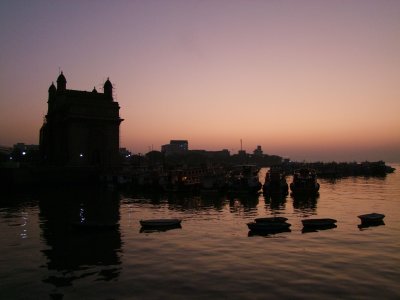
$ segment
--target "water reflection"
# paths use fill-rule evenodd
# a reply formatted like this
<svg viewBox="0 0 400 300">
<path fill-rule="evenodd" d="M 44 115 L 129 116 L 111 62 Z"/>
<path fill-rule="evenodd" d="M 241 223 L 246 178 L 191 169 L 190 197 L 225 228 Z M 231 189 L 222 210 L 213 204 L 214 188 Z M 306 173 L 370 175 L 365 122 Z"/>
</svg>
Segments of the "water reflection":
<svg viewBox="0 0 400 300">
<path fill-rule="evenodd" d="M 163 232 L 176 229 L 180 229 L 183 227 L 179 224 L 175 225 L 163 226 L 147 228 L 145 227 L 141 227 L 140 232 L 141 233 L 150 233 L 159 232 Z"/>
<path fill-rule="evenodd" d="M 9 193 L 3 193 L 0 198 L 0 216 L 3 220 L 3 221 L 7 226 L 12 227 L 15 232 L 16 236 L 22 239 L 26 239 L 30 237 L 31 223 L 30 216 L 28 212 L 34 209 L 36 205 L 35 201 L 32 199 L 31 195 L 24 193 L 17 192 L 15 193 Z"/>
<path fill-rule="evenodd" d="M 250 230 L 248 233 L 248 237 L 258 236 L 269 237 L 273 236 L 280 233 L 291 232 L 291 229 L 289 228 L 280 228 L 282 229 L 266 230 Z"/>
<path fill-rule="evenodd" d="M 286 202 L 287 195 L 281 194 L 266 194 L 268 195 L 264 195 L 264 199 L 265 205 L 267 210 L 271 210 L 273 212 L 283 210 L 285 210 Z"/>
<path fill-rule="evenodd" d="M 158 206 L 167 205 L 168 209 L 181 211 L 192 210 L 214 209 L 218 211 L 221 211 L 227 201 L 226 196 L 216 193 L 208 193 L 204 194 L 186 193 L 183 192 L 179 193 L 169 193 L 155 192 L 153 193 L 143 193 L 127 194 L 122 197 L 126 199 L 124 200 L 130 199 L 131 202 L 140 203 L 146 203 Z"/>
<path fill-rule="evenodd" d="M 400 196 L 399 174 L 394 173 L 382 182 L 376 179 L 352 178 L 343 179 L 335 185 L 322 184 L 321 199 L 284 198 L 252 197 L 239 195 L 232 197 L 213 195 L 179 195 L 157 194 L 150 196 L 130 195 L 119 204 L 108 205 L 104 199 L 117 197 L 107 192 L 62 191 L 30 194 L 26 199 L 22 196 L 11 198 L 4 194 L 0 202 L 0 224 L 3 239 L 0 245 L 3 261 L 1 291 L 4 299 L 104 299 L 108 298 L 121 299 L 201 298 L 252 299 L 265 298 L 267 290 L 271 298 L 288 299 L 313 297 L 319 299 L 332 298 L 338 293 L 355 299 L 377 297 L 388 299 L 399 299 L 398 279 L 399 245 L 395 243 L 398 239 L 400 213 L 397 200 Z M 256 217 L 287 216 L 293 232 L 261 233 L 250 232 L 245 224 Z M 183 217 L 182 228 L 160 233 L 139 233 L 139 219 L 160 217 Z M 314 233 L 301 234 L 301 221 L 309 215 L 339 218 L 338 228 Z M 357 215 L 373 211 L 384 213 L 389 217 L 384 221 L 389 226 L 358 228 L 359 221 Z M 80 230 L 71 226 L 73 221 L 102 221 L 111 219 L 120 224 L 120 228 Z M 379 278 L 379 285 L 362 284 Z M 371 264 L 371 257 L 379 257 L 379 264 Z M 28 239 L 19 237 L 25 228 Z"/>
<path fill-rule="evenodd" d="M 225 195 L 216 193 L 214 194 L 204 194 L 182 193 L 170 193 L 165 196 L 167 200 L 169 209 L 173 209 L 185 211 L 192 211 L 212 209 L 221 212 L 225 205 L 229 205 L 230 211 L 235 214 L 239 211 L 247 212 L 255 210 L 259 202 L 259 194 L 252 194 L 242 193 Z"/>
<path fill-rule="evenodd" d="M 257 194 L 251 194 L 244 193 L 240 194 L 231 194 L 226 197 L 229 201 L 230 208 L 232 212 L 234 212 L 238 210 L 238 209 L 246 211 L 251 211 L 255 209 L 259 203 L 259 195 Z"/>
<path fill-rule="evenodd" d="M 317 232 L 323 230 L 327 230 L 337 228 L 337 225 L 335 224 L 331 224 L 327 225 L 321 225 L 317 227 L 303 227 L 302 232 L 303 233 Z"/>
<path fill-rule="evenodd" d="M 362 230 L 366 229 L 370 227 L 375 227 L 385 225 L 384 221 L 382 220 L 372 223 L 363 223 L 358 225 L 358 227 L 361 231 Z"/>
<path fill-rule="evenodd" d="M 126 194 L 122 197 L 128 202 L 151 204 L 157 207 L 166 206 L 169 210 L 184 211 L 196 211 L 212 209 L 221 212 L 228 205 L 231 213 L 248 213 L 252 214 L 257 211 L 260 201 L 265 203 L 265 209 L 273 214 L 285 211 L 288 195 L 282 194 L 227 193 L 229 194 L 213 193 L 193 193 L 189 192 L 173 193 L 164 193 L 160 192 L 154 193 L 143 193 L 137 192 L 134 194 Z M 293 208 L 298 211 L 315 213 L 319 194 L 313 195 L 298 195 L 290 194 L 293 201 Z"/>
<path fill-rule="evenodd" d="M 149 204 L 153 205 L 158 208 L 163 206 L 170 210 L 183 211 L 189 212 L 187 211 L 213 210 L 221 213 L 225 207 L 229 207 L 229 212 L 236 214 L 253 214 L 257 209 L 261 195 L 252 193 L 231 193 L 227 194 L 219 193 L 195 193 L 191 192 L 161 193 L 145 194 L 138 192 L 134 194 L 125 194 L 123 197 L 126 202 Z"/>
<path fill-rule="evenodd" d="M 319 197 L 319 194 L 315 195 L 297 195 L 291 194 L 291 196 L 293 200 L 293 208 L 301 212 L 315 212 L 317 208 L 317 201 Z"/>
<path fill-rule="evenodd" d="M 47 192 L 40 197 L 39 205 L 42 237 L 48 248 L 42 251 L 47 259 L 46 267 L 50 273 L 43 281 L 56 287 L 71 286 L 75 280 L 93 276 L 98 280 L 108 281 L 117 279 L 121 270 L 121 262 L 120 258 L 122 242 L 118 224 L 120 218 L 119 211 L 119 196 L 116 192 L 99 189 L 79 189 L 79 190 Z"/>
<path fill-rule="evenodd" d="M 212 193 L 202 193 L 201 196 L 201 198 L 205 207 L 213 208 L 218 211 L 222 211 L 223 208 L 227 201 L 227 200 L 224 196 L 224 195 Z"/>
</svg>

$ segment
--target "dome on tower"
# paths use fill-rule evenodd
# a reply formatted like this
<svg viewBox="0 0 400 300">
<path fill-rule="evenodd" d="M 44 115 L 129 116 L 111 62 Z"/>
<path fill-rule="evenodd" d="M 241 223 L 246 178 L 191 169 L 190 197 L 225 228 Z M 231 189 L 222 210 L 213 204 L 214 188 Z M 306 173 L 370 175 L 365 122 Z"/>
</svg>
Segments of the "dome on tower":
<svg viewBox="0 0 400 300">
<path fill-rule="evenodd" d="M 54 84 L 54 83 L 53 81 L 48 90 L 49 94 L 50 93 L 56 92 L 56 88 Z"/>
<path fill-rule="evenodd" d="M 62 70 L 61 73 L 58 77 L 57 79 L 57 83 L 62 83 L 60 82 L 66 83 L 66 80 L 65 75 L 64 77 Z"/>
<path fill-rule="evenodd" d="M 104 84 L 104 93 L 106 96 L 108 98 L 112 100 L 113 98 L 112 93 L 113 95 L 113 87 L 108 77 L 106 81 Z"/>
<path fill-rule="evenodd" d="M 113 87 L 108 77 L 106 81 L 104 84 L 104 89 L 112 88 L 110 89 L 114 88 Z"/>
<path fill-rule="evenodd" d="M 60 72 L 62 73 L 58 76 L 57 81 L 57 90 L 58 92 L 62 92 L 66 90 L 66 84 L 67 82 L 65 76 L 64 77 L 63 72 Z"/>
</svg>

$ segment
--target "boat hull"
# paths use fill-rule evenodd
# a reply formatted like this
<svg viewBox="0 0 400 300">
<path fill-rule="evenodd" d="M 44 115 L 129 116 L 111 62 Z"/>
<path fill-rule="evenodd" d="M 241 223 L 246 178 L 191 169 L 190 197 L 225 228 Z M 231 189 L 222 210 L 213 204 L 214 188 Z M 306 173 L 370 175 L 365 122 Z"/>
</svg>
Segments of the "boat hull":
<svg viewBox="0 0 400 300">
<path fill-rule="evenodd" d="M 248 228 L 252 231 L 257 232 L 267 232 L 274 233 L 288 231 L 291 224 L 284 222 L 270 222 L 264 223 L 256 222 L 252 222 L 247 224 Z"/>
<path fill-rule="evenodd" d="M 255 221 L 257 223 L 285 223 L 288 219 L 284 217 L 262 217 L 260 218 L 256 218 Z"/>
<path fill-rule="evenodd" d="M 334 226 L 337 221 L 337 220 L 329 218 L 323 218 L 319 219 L 306 219 L 302 220 L 303 227 L 312 228 L 320 228 Z"/>
<path fill-rule="evenodd" d="M 299 169 L 295 171 L 293 177 L 293 181 L 290 185 L 290 190 L 291 190 L 293 194 L 317 194 L 319 190 L 320 186 L 321 185 L 317 182 L 317 178 L 315 170 L 311 169 L 307 169 L 306 168 L 302 169 Z"/>
<path fill-rule="evenodd" d="M 263 193 L 267 195 L 275 194 L 279 194 L 286 195 L 288 194 L 289 187 L 286 181 L 285 174 L 282 170 L 276 169 L 271 169 L 266 173 L 265 180 L 265 181 L 263 185 Z"/>
<path fill-rule="evenodd" d="M 370 225 L 377 224 L 379 225 L 383 223 L 383 218 L 384 220 L 385 215 L 376 213 L 371 213 L 369 214 L 360 215 L 357 217 L 361 219 L 362 225 Z"/>
<path fill-rule="evenodd" d="M 142 227 L 149 228 L 156 228 L 169 227 L 180 226 L 181 224 L 181 220 L 179 219 L 150 219 L 148 220 L 140 220 L 140 223 Z"/>
</svg>

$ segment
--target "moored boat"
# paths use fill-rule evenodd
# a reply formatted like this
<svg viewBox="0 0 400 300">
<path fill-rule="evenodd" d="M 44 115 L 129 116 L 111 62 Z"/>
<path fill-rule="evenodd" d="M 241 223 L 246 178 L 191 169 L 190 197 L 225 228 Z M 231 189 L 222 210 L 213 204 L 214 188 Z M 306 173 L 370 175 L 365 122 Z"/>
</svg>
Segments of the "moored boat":
<svg viewBox="0 0 400 300">
<path fill-rule="evenodd" d="M 227 185 L 228 191 L 233 192 L 243 192 L 256 193 L 261 190 L 262 185 L 259 181 L 258 175 L 259 169 L 256 165 L 238 165 L 233 167 L 227 176 Z"/>
<path fill-rule="evenodd" d="M 303 227 L 312 228 L 320 228 L 334 226 L 337 221 L 337 220 L 330 218 L 319 218 L 317 219 L 304 219 L 301 221 L 303 225 Z"/>
<path fill-rule="evenodd" d="M 281 170 L 276 168 L 272 168 L 266 173 L 265 178 L 265 180 L 263 186 L 263 192 L 265 195 L 278 194 L 287 195 L 288 193 L 288 185 L 286 181 L 285 173 Z"/>
<path fill-rule="evenodd" d="M 251 222 L 246 224 L 251 231 L 256 231 L 275 232 L 281 232 L 287 230 L 288 230 L 291 225 L 291 224 L 284 222 Z"/>
<path fill-rule="evenodd" d="M 216 193 L 224 191 L 226 187 L 226 171 L 224 168 L 220 167 L 216 167 L 214 168 L 210 168 L 207 173 L 203 176 L 202 175 L 200 186 L 200 191 L 203 193 L 211 192 L 212 193 Z"/>
<path fill-rule="evenodd" d="M 180 219 L 149 219 L 145 220 L 141 220 L 139 221 L 142 227 L 149 228 L 171 227 L 176 226 L 180 226 L 182 220 Z"/>
<path fill-rule="evenodd" d="M 358 218 L 360 218 L 363 225 L 367 225 L 374 224 L 382 223 L 385 216 L 384 214 L 374 213 L 369 213 L 371 214 L 367 214 L 359 215 Z"/>
<path fill-rule="evenodd" d="M 282 217 L 277 216 L 273 217 L 264 217 L 256 218 L 255 221 L 257 223 L 283 223 L 287 221 L 288 219 L 286 217 Z"/>
<path fill-rule="evenodd" d="M 315 170 L 311 169 L 303 168 L 304 169 L 299 169 L 295 171 L 293 177 L 293 181 L 290 185 L 290 188 L 294 195 L 295 194 L 317 194 L 319 190 L 320 186 L 321 185 L 317 182 L 317 178 Z"/>
</svg>

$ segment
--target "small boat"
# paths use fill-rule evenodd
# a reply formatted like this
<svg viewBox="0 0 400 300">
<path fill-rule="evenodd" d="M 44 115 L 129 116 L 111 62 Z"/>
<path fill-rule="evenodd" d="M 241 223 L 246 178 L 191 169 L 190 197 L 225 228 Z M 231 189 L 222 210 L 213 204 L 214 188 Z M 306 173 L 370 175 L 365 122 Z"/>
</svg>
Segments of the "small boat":
<svg viewBox="0 0 400 300">
<path fill-rule="evenodd" d="M 328 228 L 334 226 L 337 221 L 337 220 L 329 218 L 321 218 L 317 219 L 303 219 L 302 221 L 303 227 L 312 228 L 322 228 L 326 227 Z"/>
<path fill-rule="evenodd" d="M 255 165 L 239 165 L 232 167 L 231 172 L 228 172 L 226 180 L 227 186 L 229 192 L 240 192 L 253 193 L 255 194 L 259 192 L 262 186 L 258 176 L 259 168 Z"/>
<path fill-rule="evenodd" d="M 371 214 L 367 214 L 359 215 L 358 218 L 360 218 L 363 225 L 377 224 L 381 224 L 383 222 L 383 218 L 386 216 L 384 214 L 374 213 L 369 213 Z"/>
<path fill-rule="evenodd" d="M 203 193 L 218 193 L 225 190 L 226 186 L 226 171 L 225 169 L 221 167 L 222 168 L 213 167 L 215 168 L 207 168 L 207 172 L 201 177 L 200 187 L 200 191 Z"/>
<path fill-rule="evenodd" d="M 288 219 L 284 217 L 279 217 L 279 216 L 277 217 L 266 217 L 256 218 L 255 221 L 257 223 L 285 223 Z"/>
<path fill-rule="evenodd" d="M 180 226 L 181 222 L 181 219 L 149 219 L 147 220 L 140 220 L 140 223 L 142 227 L 149 228 L 156 228 L 169 227 L 173 227 Z"/>
<path fill-rule="evenodd" d="M 290 185 L 290 188 L 293 194 L 297 195 L 301 194 L 302 195 L 306 194 L 309 195 L 314 195 L 318 193 L 320 186 L 321 185 L 317 182 L 317 178 L 315 170 L 303 168 L 304 169 L 299 169 L 295 171 L 293 177 L 293 181 Z"/>
<path fill-rule="evenodd" d="M 284 222 L 264 222 L 266 223 L 260 222 L 249 222 L 251 223 L 247 223 L 248 228 L 252 231 L 272 232 L 280 232 L 287 231 L 291 225 L 291 224 Z"/>
<path fill-rule="evenodd" d="M 265 181 L 263 185 L 263 192 L 265 195 L 278 194 L 287 195 L 288 193 L 288 185 L 286 181 L 285 174 L 282 170 L 275 168 L 271 169 L 266 173 L 265 177 Z"/>
<path fill-rule="evenodd" d="M 191 169 L 174 169 L 169 171 L 163 176 L 159 182 L 163 189 L 167 192 L 191 192 L 199 190 L 201 181 L 201 177 L 203 176 L 204 170 L 195 168 Z"/>
</svg>

